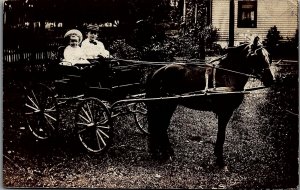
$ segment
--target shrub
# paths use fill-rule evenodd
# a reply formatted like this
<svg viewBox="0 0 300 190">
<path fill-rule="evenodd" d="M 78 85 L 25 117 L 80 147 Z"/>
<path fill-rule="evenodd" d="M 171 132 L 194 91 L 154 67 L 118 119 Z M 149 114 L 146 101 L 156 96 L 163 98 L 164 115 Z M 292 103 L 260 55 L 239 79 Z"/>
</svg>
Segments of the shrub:
<svg viewBox="0 0 300 190">
<path fill-rule="evenodd" d="M 276 26 L 272 26 L 274 27 L 271 27 L 268 31 L 266 42 L 267 47 L 271 53 L 276 53 L 276 49 L 279 45 L 279 43 L 282 38 L 281 34 L 280 36 L 280 30 L 279 32 Z"/>
<path fill-rule="evenodd" d="M 113 41 L 109 49 L 111 54 L 116 57 L 118 58 L 129 59 L 135 59 L 137 60 L 141 58 L 140 52 L 135 48 L 126 43 L 125 39 L 121 39 L 123 40 L 117 40 Z"/>
<path fill-rule="evenodd" d="M 297 28 L 294 36 L 291 40 L 290 40 L 294 48 L 298 48 L 299 44 L 299 35 L 298 30 Z"/>
</svg>

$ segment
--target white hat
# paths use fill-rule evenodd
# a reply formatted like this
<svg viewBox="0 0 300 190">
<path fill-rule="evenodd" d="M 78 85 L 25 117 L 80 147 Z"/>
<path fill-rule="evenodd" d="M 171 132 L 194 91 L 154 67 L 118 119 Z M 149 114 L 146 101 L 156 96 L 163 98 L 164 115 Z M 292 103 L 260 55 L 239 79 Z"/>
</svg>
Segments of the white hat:
<svg viewBox="0 0 300 190">
<path fill-rule="evenodd" d="M 80 44 L 83 38 L 83 35 L 82 34 L 79 30 L 75 29 L 71 29 L 73 30 L 70 30 L 67 32 L 66 33 L 64 36 L 64 38 L 74 35 L 78 36 L 79 40 L 79 42 Z"/>
</svg>

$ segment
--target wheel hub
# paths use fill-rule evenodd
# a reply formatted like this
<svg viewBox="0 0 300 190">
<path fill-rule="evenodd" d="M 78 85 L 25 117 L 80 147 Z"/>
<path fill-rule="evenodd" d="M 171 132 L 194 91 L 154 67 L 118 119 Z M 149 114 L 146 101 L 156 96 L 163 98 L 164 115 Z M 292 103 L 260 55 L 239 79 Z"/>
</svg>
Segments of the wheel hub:
<svg viewBox="0 0 300 190">
<path fill-rule="evenodd" d="M 91 127 L 95 125 L 95 124 L 96 123 L 92 122 L 88 124 L 87 123 L 87 127 Z"/>
</svg>

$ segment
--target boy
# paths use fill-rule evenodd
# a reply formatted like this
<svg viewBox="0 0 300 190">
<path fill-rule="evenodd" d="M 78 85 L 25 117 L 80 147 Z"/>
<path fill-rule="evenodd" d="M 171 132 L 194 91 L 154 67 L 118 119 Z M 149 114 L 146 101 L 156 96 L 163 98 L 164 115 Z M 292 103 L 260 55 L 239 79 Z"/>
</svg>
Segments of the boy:
<svg viewBox="0 0 300 190">
<path fill-rule="evenodd" d="M 109 56 L 109 51 L 106 50 L 102 42 L 101 42 L 97 40 L 99 27 L 96 25 L 88 25 L 87 28 L 87 38 L 82 42 L 81 47 L 85 54 L 88 60 L 89 59 L 97 59 L 102 57 L 104 58 L 108 58 Z"/>
</svg>

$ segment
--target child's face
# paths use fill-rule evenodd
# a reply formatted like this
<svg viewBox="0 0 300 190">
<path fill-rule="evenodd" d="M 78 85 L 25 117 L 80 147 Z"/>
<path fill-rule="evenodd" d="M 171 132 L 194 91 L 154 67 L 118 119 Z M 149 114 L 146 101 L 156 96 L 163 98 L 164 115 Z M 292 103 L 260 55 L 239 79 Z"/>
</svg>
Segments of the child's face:
<svg viewBox="0 0 300 190">
<path fill-rule="evenodd" d="M 95 39 L 99 36 L 98 35 L 96 31 L 90 31 L 87 33 L 87 38 L 88 36 L 89 40 L 97 40 Z"/>
<path fill-rule="evenodd" d="M 70 46 L 73 47 L 77 47 L 79 44 L 79 37 L 75 35 L 71 35 L 73 36 L 70 36 Z"/>
</svg>

